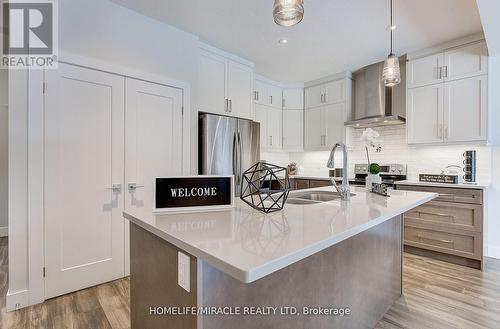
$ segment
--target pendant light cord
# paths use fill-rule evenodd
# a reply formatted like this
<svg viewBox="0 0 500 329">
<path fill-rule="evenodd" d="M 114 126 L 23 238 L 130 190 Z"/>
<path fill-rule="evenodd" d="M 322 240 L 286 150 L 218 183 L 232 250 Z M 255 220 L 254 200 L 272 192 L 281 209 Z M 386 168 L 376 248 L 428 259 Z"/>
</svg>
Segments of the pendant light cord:
<svg viewBox="0 0 500 329">
<path fill-rule="evenodd" d="M 393 54 L 393 0 L 390 0 L 390 53 Z"/>
</svg>

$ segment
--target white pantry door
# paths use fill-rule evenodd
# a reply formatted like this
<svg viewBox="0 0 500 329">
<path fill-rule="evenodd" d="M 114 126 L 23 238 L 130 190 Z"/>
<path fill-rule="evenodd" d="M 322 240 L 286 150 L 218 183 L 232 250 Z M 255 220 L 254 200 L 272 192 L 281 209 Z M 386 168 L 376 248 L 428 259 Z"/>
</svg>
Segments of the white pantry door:
<svg viewBox="0 0 500 329">
<path fill-rule="evenodd" d="M 116 75 L 60 63 L 58 70 L 48 70 L 46 74 L 47 87 L 45 101 L 45 258 L 46 274 L 45 283 L 46 299 L 119 278 L 124 276 L 124 221 L 122 217 L 124 187 L 112 189 L 114 184 L 123 184 L 124 130 L 124 78 Z"/>
<path fill-rule="evenodd" d="M 182 133 L 183 120 L 182 115 L 182 90 L 162 85 L 126 78 L 126 84 L 125 127 L 126 131 L 125 144 L 125 181 L 126 185 L 125 210 L 141 215 L 150 216 L 155 207 L 154 200 L 155 195 L 154 190 L 156 177 L 182 176 L 182 148 L 183 144 Z"/>
</svg>

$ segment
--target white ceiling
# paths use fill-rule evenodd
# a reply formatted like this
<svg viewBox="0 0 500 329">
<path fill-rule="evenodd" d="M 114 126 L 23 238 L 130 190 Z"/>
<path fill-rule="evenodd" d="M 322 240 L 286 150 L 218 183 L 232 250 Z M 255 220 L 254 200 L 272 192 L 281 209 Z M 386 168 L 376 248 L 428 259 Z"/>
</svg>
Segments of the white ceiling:
<svg viewBox="0 0 500 329">
<path fill-rule="evenodd" d="M 389 51 L 389 33 L 387 29 L 389 17 L 389 0 L 305 0 L 305 14 L 303 22 L 291 28 L 280 27 L 274 24 L 272 17 L 273 0 L 111 0 L 114 2 L 151 17 L 197 35 L 205 42 L 254 62 L 258 73 L 275 80 L 286 82 L 303 82 L 350 69 L 355 69 L 370 63 L 383 60 Z M 443 42 L 482 31 L 481 24 L 475 0 L 394 0 L 396 32 L 395 37 L 395 52 L 401 54 L 425 48 Z M 284 46 L 277 43 L 280 38 L 286 38 L 290 41 Z"/>
</svg>

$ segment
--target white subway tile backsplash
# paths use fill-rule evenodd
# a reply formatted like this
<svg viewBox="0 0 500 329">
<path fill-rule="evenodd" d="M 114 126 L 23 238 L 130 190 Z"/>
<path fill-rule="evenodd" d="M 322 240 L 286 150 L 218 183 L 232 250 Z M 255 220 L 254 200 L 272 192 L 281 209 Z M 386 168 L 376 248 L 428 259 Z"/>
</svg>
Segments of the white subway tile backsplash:
<svg viewBox="0 0 500 329">
<path fill-rule="evenodd" d="M 454 164 L 462 166 L 464 150 L 477 150 L 477 182 L 488 183 L 491 179 L 491 147 L 484 145 L 445 145 L 409 146 L 406 141 L 406 128 L 403 124 L 399 126 L 377 127 L 372 129 L 379 131 L 382 150 L 379 154 L 373 149 L 369 149 L 370 161 L 380 163 L 402 163 L 408 165 L 408 180 L 418 180 L 418 173 L 440 173 L 445 166 Z M 281 153 L 271 153 L 263 152 L 261 157 L 272 163 L 280 165 L 285 165 L 292 161 L 297 162 L 299 167 L 299 173 L 306 175 L 328 175 L 328 169 L 326 165 L 330 152 L 324 151 L 322 152 Z M 354 163 L 367 163 L 366 155 L 363 143 L 360 139 L 364 129 L 348 129 L 347 136 L 349 151 L 349 175 L 354 176 Z M 340 167 L 342 158 L 340 151 L 336 160 L 336 165 Z"/>
</svg>

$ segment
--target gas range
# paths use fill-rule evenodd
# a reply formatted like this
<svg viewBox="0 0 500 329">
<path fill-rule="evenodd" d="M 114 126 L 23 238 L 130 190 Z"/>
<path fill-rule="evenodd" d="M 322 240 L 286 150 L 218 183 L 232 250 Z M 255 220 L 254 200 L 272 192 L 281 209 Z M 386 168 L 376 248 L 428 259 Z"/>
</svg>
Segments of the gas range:
<svg viewBox="0 0 500 329">
<path fill-rule="evenodd" d="M 408 179 L 407 178 L 407 165 L 401 164 L 385 164 L 380 166 L 381 168 L 380 175 L 382 179 L 382 183 L 388 185 L 393 188 L 394 182 Z M 368 172 L 368 164 L 355 164 L 355 178 L 352 180 L 350 180 L 350 184 L 355 185 L 365 185 Z"/>
</svg>

